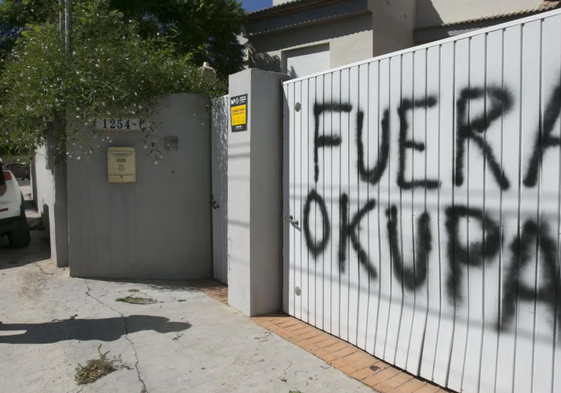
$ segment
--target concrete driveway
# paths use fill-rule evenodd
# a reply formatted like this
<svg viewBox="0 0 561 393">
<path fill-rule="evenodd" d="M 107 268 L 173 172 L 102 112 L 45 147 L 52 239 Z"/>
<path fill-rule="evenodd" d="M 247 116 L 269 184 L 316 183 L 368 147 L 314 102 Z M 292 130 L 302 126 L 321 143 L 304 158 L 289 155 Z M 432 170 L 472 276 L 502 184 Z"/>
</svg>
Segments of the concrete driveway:
<svg viewBox="0 0 561 393">
<path fill-rule="evenodd" d="M 1 392 L 135 392 L 242 392 L 246 393 L 263 392 L 373 392 L 370 388 L 346 376 L 312 355 L 260 327 L 233 309 L 214 300 L 181 282 L 151 282 L 133 283 L 100 281 L 69 278 L 68 269 L 56 269 L 49 259 L 48 243 L 44 231 L 32 231 L 32 245 L 26 250 L 8 249 L 6 239 L 0 239 L 0 279 L 2 284 L 0 300 L 0 370 Z M 92 384 L 79 386 L 74 380 L 76 366 L 98 357 L 99 344 L 103 353 L 109 351 L 108 357 L 121 356 L 124 367 Z M 115 299 L 132 295 L 155 299 L 157 304 L 137 305 L 119 302 Z"/>
</svg>

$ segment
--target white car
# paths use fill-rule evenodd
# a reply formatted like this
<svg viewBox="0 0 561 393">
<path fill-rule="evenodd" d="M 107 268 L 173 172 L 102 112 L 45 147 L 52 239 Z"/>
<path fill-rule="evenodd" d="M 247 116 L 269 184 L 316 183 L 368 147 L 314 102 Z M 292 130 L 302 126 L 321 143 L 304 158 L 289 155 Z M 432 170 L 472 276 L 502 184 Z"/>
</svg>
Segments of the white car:
<svg viewBox="0 0 561 393">
<path fill-rule="evenodd" d="M 0 184 L 0 236 L 7 234 L 9 242 L 11 247 L 25 247 L 29 245 L 30 241 L 30 236 L 29 229 L 25 213 L 24 199 L 18 183 L 11 171 L 5 169 L 3 170 L 0 169 L 1 173 L 5 180 L 5 185 Z"/>
</svg>

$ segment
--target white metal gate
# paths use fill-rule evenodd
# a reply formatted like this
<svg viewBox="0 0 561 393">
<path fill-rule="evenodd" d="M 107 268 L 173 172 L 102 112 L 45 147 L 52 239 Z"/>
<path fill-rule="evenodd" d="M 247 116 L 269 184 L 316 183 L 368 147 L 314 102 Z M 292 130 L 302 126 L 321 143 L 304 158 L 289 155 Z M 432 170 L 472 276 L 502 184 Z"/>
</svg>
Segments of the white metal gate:
<svg viewBox="0 0 561 393">
<path fill-rule="evenodd" d="M 212 207 L 213 241 L 213 264 L 214 278 L 224 283 L 228 281 L 227 234 L 227 148 L 229 120 L 229 102 L 228 95 L 212 100 L 211 142 L 212 190 L 212 199 L 211 203 Z"/>
<path fill-rule="evenodd" d="M 330 72 L 285 82 L 285 141 L 285 311 L 410 372 L 460 392 L 561 392 L 561 280 L 560 276 L 561 192 L 561 12 L 555 11 L 471 34 L 409 50 Z"/>
</svg>

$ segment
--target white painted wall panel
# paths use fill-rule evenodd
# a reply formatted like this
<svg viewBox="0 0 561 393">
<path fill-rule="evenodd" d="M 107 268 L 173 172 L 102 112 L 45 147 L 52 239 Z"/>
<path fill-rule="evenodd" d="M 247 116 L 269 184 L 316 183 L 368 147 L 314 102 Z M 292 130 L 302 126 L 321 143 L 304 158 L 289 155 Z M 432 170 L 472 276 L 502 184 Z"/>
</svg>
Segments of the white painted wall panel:
<svg viewBox="0 0 561 393">
<path fill-rule="evenodd" d="M 286 248 L 288 311 L 292 315 L 348 341 L 390 363 L 453 390 L 469 392 L 552 392 L 561 390 L 560 344 L 561 310 L 560 244 L 561 214 L 561 12 L 556 11 L 465 36 L 374 59 L 370 61 L 285 83 L 287 128 L 286 133 L 288 183 L 286 213 L 299 221 L 299 229 L 289 227 Z"/>
<path fill-rule="evenodd" d="M 213 209 L 212 216 L 213 250 L 213 275 L 215 279 L 227 284 L 228 278 L 228 263 L 227 246 L 228 242 L 227 229 L 228 180 L 227 177 L 228 173 L 227 162 L 229 119 L 229 96 L 223 96 L 212 100 L 211 143 L 212 187 L 212 205 Z"/>
</svg>

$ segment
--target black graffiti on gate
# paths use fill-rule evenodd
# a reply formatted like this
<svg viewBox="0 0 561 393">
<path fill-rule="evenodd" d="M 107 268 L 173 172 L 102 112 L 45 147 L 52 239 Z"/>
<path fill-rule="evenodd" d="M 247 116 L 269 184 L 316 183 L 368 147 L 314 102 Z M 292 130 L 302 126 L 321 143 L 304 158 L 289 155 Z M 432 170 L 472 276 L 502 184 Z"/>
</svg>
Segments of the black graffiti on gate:
<svg viewBox="0 0 561 393">
<path fill-rule="evenodd" d="M 558 330 L 561 334 L 561 302 L 558 298 L 561 294 L 561 282 L 556 262 L 556 254 L 557 250 L 556 243 L 551 234 L 547 223 L 538 224 L 531 219 L 524 223 L 520 239 L 515 239 L 511 242 L 512 260 L 506 276 L 503 288 L 502 311 L 498 325 L 498 330 L 505 330 L 513 324 L 516 313 L 516 301 L 536 302 L 546 305 L 556 320 Z M 523 283 L 520 274 L 529 265 L 531 261 L 536 259 L 536 244 L 541 252 L 541 257 L 535 262 L 542 265 L 539 288 L 532 288 Z"/>
<path fill-rule="evenodd" d="M 388 163 L 390 144 L 390 118 L 389 110 L 385 109 L 381 123 L 382 134 L 381 143 L 378 154 L 378 160 L 376 166 L 371 169 L 366 168 L 364 157 L 363 130 L 364 114 L 363 110 L 359 110 L 357 116 L 357 150 L 358 156 L 357 165 L 360 178 L 367 183 L 374 184 L 378 183 L 385 171 Z"/>
<path fill-rule="evenodd" d="M 491 172 L 502 189 L 506 190 L 510 187 L 510 183 L 500 165 L 496 160 L 494 152 L 485 140 L 484 136 L 478 135 L 485 133 L 493 122 L 500 118 L 504 114 L 508 113 L 512 107 L 512 98 L 509 92 L 498 87 L 491 86 L 485 90 L 481 88 L 466 88 L 461 91 L 460 96 L 457 102 L 457 125 L 456 148 L 456 161 L 455 182 L 456 186 L 461 186 L 464 181 L 465 146 L 468 139 L 471 139 L 480 149 L 490 168 Z M 468 102 L 486 97 L 488 96 L 492 106 L 488 112 L 484 111 L 480 116 L 474 119 L 468 119 Z"/>
<path fill-rule="evenodd" d="M 375 207 L 377 203 L 373 200 L 368 201 L 365 205 L 354 214 L 352 220 L 349 220 L 349 199 L 346 194 L 342 194 L 340 201 L 340 231 L 338 259 L 339 261 L 339 268 L 341 272 L 345 272 L 347 253 L 347 239 L 350 239 L 353 248 L 357 254 L 359 262 L 364 266 L 372 278 L 377 278 L 377 271 L 370 261 L 368 255 L 361 244 L 358 231 L 361 220 L 367 216 Z"/>
<path fill-rule="evenodd" d="M 537 183 L 539 168 L 543 160 L 545 149 L 560 146 L 560 138 L 552 136 L 551 134 L 557 121 L 560 119 L 561 109 L 561 82 L 555 89 L 546 107 L 543 122 L 538 125 L 537 137 L 536 138 L 527 172 L 524 179 L 524 185 L 528 187 L 534 187 Z"/>
<path fill-rule="evenodd" d="M 546 304 L 552 312 L 556 312 L 561 332 L 561 298 L 561 280 L 556 269 L 556 247 L 545 223 L 539 227 L 531 221 L 527 221 L 519 238 L 512 239 L 510 247 L 514 255 L 504 285 L 499 329 L 506 329 L 512 324 L 516 301 L 538 301 Z M 514 99 L 508 89 L 490 85 L 486 89 L 475 87 L 461 89 L 456 105 L 455 161 L 452 169 L 454 187 L 463 187 L 467 142 L 474 142 L 500 189 L 509 190 L 510 183 L 485 135 L 493 123 L 512 110 Z M 497 221 L 481 209 L 459 205 L 444 206 L 449 272 L 446 281 L 446 292 L 450 303 L 456 306 L 463 302 L 461 285 L 467 268 L 478 268 L 495 261 L 503 241 Z M 398 240 L 398 210 L 395 205 L 386 210 L 388 242 L 394 276 L 408 290 L 414 291 L 426 284 L 432 247 L 431 218 L 428 212 L 423 212 L 416 221 L 415 251 L 411 261 L 405 261 Z M 378 273 L 362 242 L 361 225 L 376 208 L 377 203 L 373 198 L 351 213 L 348 194 L 342 192 L 339 198 L 339 222 L 337 246 L 338 271 L 345 273 L 350 251 L 356 253 L 359 262 L 373 279 Z M 407 160 L 412 151 L 425 152 L 426 146 L 411 135 L 408 114 L 417 108 L 427 110 L 438 105 L 438 97 L 429 95 L 422 99 L 403 98 L 396 111 L 399 119 L 397 185 L 402 189 L 423 188 L 429 191 L 442 187 L 439 179 L 406 179 Z M 560 137 L 552 135 L 561 115 L 561 83 L 558 84 L 546 104 L 543 119 L 538 125 L 535 140 L 523 182 L 525 187 L 535 187 L 547 148 L 560 147 Z M 365 157 L 364 110 L 359 107 L 356 111 L 356 133 L 357 169 L 360 180 L 370 185 L 377 185 L 388 168 L 391 140 L 389 108 L 382 111 L 377 159 L 372 167 L 368 167 Z M 315 260 L 324 253 L 332 240 L 331 222 L 325 201 L 315 188 L 307 196 L 304 209 L 303 229 L 306 245 Z M 325 112 L 352 114 L 354 108 L 352 103 L 314 103 L 314 182 L 318 183 L 320 171 L 319 151 L 326 148 L 333 149 L 341 146 L 343 136 L 335 129 L 326 135 L 320 126 L 321 115 Z M 536 239 L 542 252 L 542 263 L 547 276 L 540 288 L 534 289 L 523 286 L 519 277 L 521 270 L 531 262 L 532 239 Z M 482 236 L 478 239 L 461 239 L 459 229 L 463 220 L 475 220 L 482 226 Z M 473 116 L 469 113 L 471 101 L 485 100 L 484 111 Z M 312 227 L 309 219 L 315 205 L 316 221 L 322 224 Z M 508 138 L 511 130 L 517 137 L 519 130 L 505 129 L 503 138 Z M 429 127 L 425 133 L 434 132 Z M 348 250 L 348 244 L 352 245 L 352 251 Z"/>
<path fill-rule="evenodd" d="M 312 190 L 307 197 L 304 209 L 304 221 L 303 225 L 306 242 L 308 248 L 311 252 L 314 258 L 323 253 L 327 246 L 329 241 L 331 228 L 327 211 L 324 199 L 314 190 Z M 318 205 L 321 216 L 322 228 L 322 234 L 320 240 L 317 240 L 312 236 L 310 228 L 310 217 L 312 202 Z"/>
<path fill-rule="evenodd" d="M 465 147 L 469 139 L 479 148 L 497 183 L 501 188 L 507 190 L 510 186 L 510 182 L 500 165 L 492 148 L 486 141 L 485 134 L 493 123 L 513 109 L 513 95 L 506 89 L 494 86 L 484 88 L 466 88 L 461 90 L 456 105 L 457 109 L 456 118 L 457 129 L 456 134 L 456 154 L 454 175 L 456 187 L 464 184 L 465 158 Z M 425 98 L 414 100 L 405 97 L 397 109 L 399 121 L 399 164 L 397 176 L 397 185 L 403 189 L 420 188 L 435 189 L 440 187 L 440 180 L 430 179 L 405 179 L 405 171 L 407 164 L 408 148 L 422 153 L 425 149 L 424 143 L 409 139 L 410 126 L 406 115 L 415 108 L 429 109 L 435 107 L 438 103 L 437 97 L 429 95 Z M 390 109 L 384 109 L 381 124 L 381 138 L 376 165 L 372 168 L 368 168 L 365 162 L 364 135 L 364 111 L 358 107 L 356 122 L 357 167 L 361 180 L 373 185 L 377 184 L 387 168 L 390 148 Z M 545 112 L 543 126 L 539 127 L 538 135 L 524 184 L 529 187 L 536 183 L 538 167 L 543 158 L 544 148 L 558 146 L 560 138 L 550 136 L 561 110 L 561 83 L 554 91 Z M 323 112 L 349 113 L 354 109 L 351 103 L 337 103 L 329 102 L 324 104 L 314 104 L 314 178 L 316 183 L 319 178 L 319 148 L 336 147 L 341 145 L 342 137 L 338 134 L 325 135 L 320 133 L 320 117 Z M 469 112 L 469 102 L 482 99 L 489 103 L 490 109 L 486 109 L 475 118 Z"/>
<path fill-rule="evenodd" d="M 446 218 L 446 230 L 448 237 L 448 253 L 450 268 L 450 272 L 447 282 L 447 290 L 450 302 L 454 305 L 460 304 L 463 300 L 462 293 L 459 291 L 464 272 L 464 266 L 471 265 L 469 266 L 482 267 L 485 261 L 489 262 L 493 261 L 499 250 L 501 244 L 500 239 L 500 232 L 499 225 L 482 211 L 483 210 L 454 205 L 447 208 L 445 212 Z M 480 222 L 482 229 L 482 242 L 477 241 L 471 242 L 465 247 L 460 239 L 459 231 L 460 225 L 460 220 L 472 218 Z"/>
<path fill-rule="evenodd" d="M 318 154 L 319 148 L 339 146 L 341 143 L 341 137 L 338 135 L 319 135 L 319 118 L 322 113 L 327 111 L 330 112 L 350 112 L 353 107 L 349 104 L 344 104 L 330 103 L 326 105 L 321 105 L 316 103 L 313 110 L 314 116 L 314 179 L 317 183 L 319 175 L 319 163 Z"/>
<path fill-rule="evenodd" d="M 440 180 L 430 180 L 426 179 L 409 181 L 405 179 L 406 157 L 406 153 L 405 149 L 413 149 L 422 152 L 425 150 L 425 144 L 408 139 L 409 125 L 407 121 L 407 113 L 414 108 L 431 108 L 437 105 L 437 100 L 435 96 L 430 96 L 426 99 L 421 99 L 413 101 L 409 99 L 404 99 L 398 109 L 398 113 L 400 120 L 399 145 L 399 167 L 397 179 L 397 184 L 404 189 L 410 189 L 414 187 L 424 187 L 428 189 L 434 189 L 440 187 Z"/>
<path fill-rule="evenodd" d="M 389 243 L 392 257 L 392 262 L 394 273 L 407 289 L 414 290 L 424 284 L 427 278 L 429 254 L 432 248 L 432 235 L 430 231 L 430 215 L 426 212 L 422 213 L 417 222 L 417 235 L 416 254 L 411 267 L 406 267 L 401 254 L 398 240 L 397 207 L 393 206 L 386 211 Z"/>
<path fill-rule="evenodd" d="M 368 213 L 374 209 L 376 205 L 374 199 L 368 202 L 349 219 L 349 203 L 347 194 L 342 194 L 340 201 L 340 223 L 338 251 L 339 270 L 344 273 L 346 269 L 347 247 L 348 239 L 351 242 L 353 249 L 357 252 L 360 263 L 364 265 L 371 277 L 376 278 L 377 274 L 376 269 L 371 263 L 366 252 L 360 242 L 358 231 L 361 220 L 366 217 Z M 308 195 L 305 204 L 303 229 L 307 247 L 315 258 L 321 255 L 326 249 L 330 239 L 331 233 L 329 225 L 329 218 L 324 199 L 313 189 Z M 322 234 L 320 240 L 316 240 L 313 234 L 310 225 L 310 216 L 312 203 L 317 204 L 321 215 L 322 223 Z"/>
</svg>

